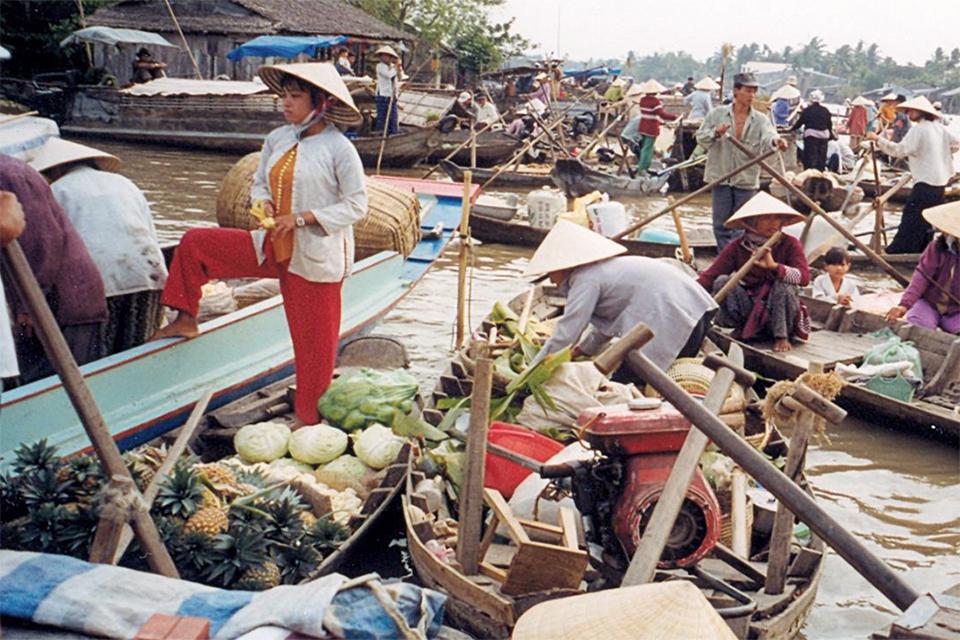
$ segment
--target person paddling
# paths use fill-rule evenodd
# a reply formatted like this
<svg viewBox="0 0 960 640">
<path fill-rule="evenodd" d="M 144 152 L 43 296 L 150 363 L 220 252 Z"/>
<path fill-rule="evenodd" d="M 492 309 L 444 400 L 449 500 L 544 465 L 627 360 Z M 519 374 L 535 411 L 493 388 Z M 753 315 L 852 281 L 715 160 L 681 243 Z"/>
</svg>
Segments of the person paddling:
<svg viewBox="0 0 960 640">
<path fill-rule="evenodd" d="M 809 317 L 799 295 L 799 288 L 809 285 L 810 279 L 809 268 L 800 241 L 785 233 L 771 249 L 765 249 L 761 258 L 721 303 L 717 319 L 719 324 L 735 329 L 735 337 L 745 340 L 764 335 L 773 337 L 773 351 L 782 352 L 791 350 L 790 338 L 806 339 L 809 334 Z M 759 192 L 725 223 L 728 228 L 745 230 L 744 235 L 727 245 L 710 266 L 699 276 L 698 281 L 707 291 L 718 292 L 733 274 L 746 264 L 757 250 L 786 225 L 804 221 L 804 216 L 783 202 L 764 192 Z"/>
<path fill-rule="evenodd" d="M 212 278 L 278 277 L 294 353 L 297 387 L 294 410 L 300 424 L 318 423 L 317 402 L 331 381 L 339 336 L 342 282 L 351 272 L 354 256 L 353 224 L 367 214 L 366 179 L 357 149 L 334 125 L 355 126 L 363 120 L 333 63 L 310 63 L 265 66 L 257 70 L 266 85 L 283 97 L 284 116 L 289 124 L 272 131 L 265 140 L 250 195 L 276 224 L 270 231 L 217 228 L 192 229 L 183 236 L 174 257 L 161 302 L 179 312 L 175 321 L 154 335 L 154 339 L 198 335 L 197 317 L 202 285 Z"/>
</svg>

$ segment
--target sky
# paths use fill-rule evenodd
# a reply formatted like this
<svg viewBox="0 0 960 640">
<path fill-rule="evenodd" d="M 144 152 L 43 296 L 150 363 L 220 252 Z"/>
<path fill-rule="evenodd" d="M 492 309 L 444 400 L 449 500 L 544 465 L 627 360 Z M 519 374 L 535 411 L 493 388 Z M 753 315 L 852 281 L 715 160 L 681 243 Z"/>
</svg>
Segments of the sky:
<svg viewBox="0 0 960 640">
<path fill-rule="evenodd" d="M 496 20 L 515 17 L 514 30 L 540 45 L 538 53 L 557 53 L 570 59 L 623 58 L 630 49 L 642 56 L 656 52 L 684 50 L 700 60 L 707 58 L 726 41 L 738 46 L 756 42 L 780 51 L 785 45 L 798 46 L 819 35 L 830 51 L 843 44 L 856 45 L 857 41 L 877 42 L 883 56 L 889 55 L 899 63 L 923 64 L 939 45 L 947 52 L 960 45 L 960 0 L 567 0 L 506 0 L 505 4 L 490 13 Z"/>
</svg>

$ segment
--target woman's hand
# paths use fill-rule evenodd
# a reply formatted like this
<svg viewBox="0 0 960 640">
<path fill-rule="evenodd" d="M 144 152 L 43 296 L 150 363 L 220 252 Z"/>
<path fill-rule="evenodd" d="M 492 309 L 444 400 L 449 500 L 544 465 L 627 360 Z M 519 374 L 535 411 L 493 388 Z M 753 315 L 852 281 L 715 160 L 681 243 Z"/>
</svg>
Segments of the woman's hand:
<svg viewBox="0 0 960 640">
<path fill-rule="evenodd" d="M 898 320 L 904 316 L 908 310 L 906 306 L 898 305 L 893 307 L 889 310 L 885 316 L 885 320 L 892 323 Z"/>
<path fill-rule="evenodd" d="M 761 256 L 756 263 L 760 267 L 770 270 L 774 270 L 778 269 L 779 265 L 773 258 L 771 250 L 768 246 L 767 248 L 762 249 Z"/>
</svg>

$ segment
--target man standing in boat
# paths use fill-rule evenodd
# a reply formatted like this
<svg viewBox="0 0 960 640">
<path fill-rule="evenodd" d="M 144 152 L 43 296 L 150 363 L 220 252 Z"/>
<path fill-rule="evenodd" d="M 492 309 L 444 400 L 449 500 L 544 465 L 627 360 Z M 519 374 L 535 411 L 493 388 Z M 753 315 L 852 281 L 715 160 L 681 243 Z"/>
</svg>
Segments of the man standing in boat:
<svg viewBox="0 0 960 640">
<path fill-rule="evenodd" d="M 400 92 L 399 87 L 402 70 L 399 56 L 392 47 L 385 45 L 380 47 L 374 52 L 374 56 L 379 56 L 380 61 L 376 66 L 376 100 L 377 116 L 374 131 L 382 131 L 386 125 L 388 135 L 399 133 L 397 100 Z"/>
<path fill-rule="evenodd" d="M 607 342 L 626 333 L 640 322 L 646 323 L 656 337 L 640 350 L 665 371 L 676 358 L 696 355 L 717 307 L 706 291 L 680 269 L 664 261 L 640 256 L 621 256 L 628 250 L 621 245 L 575 223 L 559 220 L 541 244 L 528 265 L 525 276 L 548 275 L 552 283 L 559 286 L 566 299 L 565 310 L 552 335 L 535 358 L 533 365 L 549 354 L 574 344 L 573 356 L 598 354 Z M 587 326 L 592 326 L 591 332 L 582 338 Z"/>
<path fill-rule="evenodd" d="M 773 146 L 783 150 L 787 148 L 787 142 L 780 137 L 769 118 L 752 107 L 759 85 L 752 73 L 742 73 L 734 76 L 733 104 L 719 107 L 710 112 L 697 132 L 696 137 L 700 146 L 708 151 L 704 181 L 711 182 L 730 172 L 749 159 L 724 137 L 731 134 L 758 154 Z M 713 229 L 719 251 L 743 232 L 727 229 L 724 224 L 741 206 L 756 194 L 759 189 L 760 167 L 755 165 L 734 175 L 713 188 Z"/>
</svg>

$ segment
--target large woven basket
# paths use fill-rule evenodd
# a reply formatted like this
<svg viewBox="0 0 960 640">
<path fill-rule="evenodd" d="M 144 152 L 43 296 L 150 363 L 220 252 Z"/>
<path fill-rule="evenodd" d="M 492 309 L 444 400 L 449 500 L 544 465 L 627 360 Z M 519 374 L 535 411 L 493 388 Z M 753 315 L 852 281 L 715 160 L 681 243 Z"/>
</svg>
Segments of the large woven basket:
<svg viewBox="0 0 960 640">
<path fill-rule="evenodd" d="M 355 256 L 358 260 L 384 250 L 394 250 L 406 257 L 411 253 L 421 238 L 420 223 L 420 203 L 415 193 L 403 191 L 378 181 L 367 179 L 368 201 L 368 214 L 354 225 L 355 245 Z M 245 156 L 234 165 L 223 179 L 217 201 L 217 220 L 221 227 L 248 229 L 257 229 L 257 221 L 250 213 L 250 193 L 260 154 L 255 152 Z"/>
</svg>

